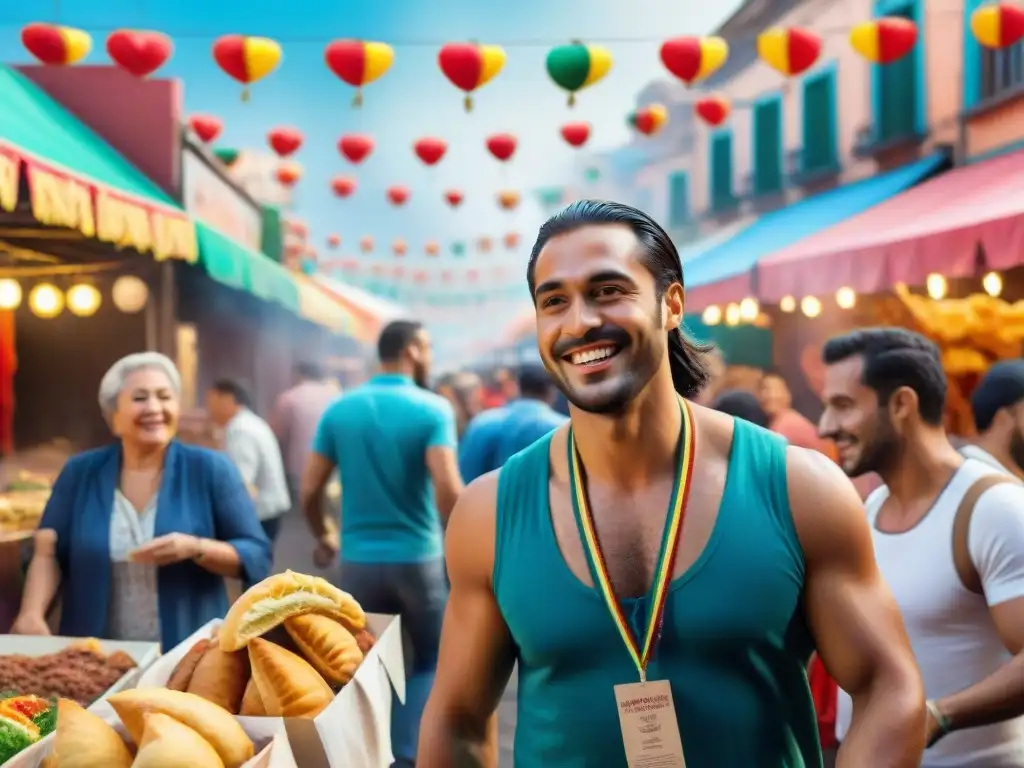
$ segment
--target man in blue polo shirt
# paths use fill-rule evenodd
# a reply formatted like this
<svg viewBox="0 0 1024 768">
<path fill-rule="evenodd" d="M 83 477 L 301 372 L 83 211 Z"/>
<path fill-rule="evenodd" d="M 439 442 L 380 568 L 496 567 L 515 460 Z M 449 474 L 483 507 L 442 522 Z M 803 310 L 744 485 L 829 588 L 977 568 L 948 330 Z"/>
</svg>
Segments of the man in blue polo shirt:
<svg viewBox="0 0 1024 768">
<path fill-rule="evenodd" d="M 329 405 L 319 423 L 302 483 L 303 508 L 318 545 L 318 562 L 328 562 L 339 554 L 338 536 L 323 511 L 322 494 L 336 466 L 342 487 L 340 554 L 341 560 L 341 587 L 352 594 L 367 612 L 401 615 L 406 638 L 408 679 L 406 706 L 395 708 L 392 727 L 393 752 L 400 763 L 415 760 L 420 714 L 432 684 L 448 590 L 443 554 L 443 527 L 463 487 L 457 466 L 455 416 L 448 401 L 426 389 L 431 359 L 429 338 L 421 323 L 399 319 L 384 327 L 377 344 L 382 372 Z"/>
<path fill-rule="evenodd" d="M 518 388 L 520 397 L 503 407 L 484 411 L 472 420 L 462 437 L 459 448 L 459 466 L 463 479 L 467 483 L 486 473 L 502 466 L 506 460 L 565 422 L 566 417 L 554 410 L 552 404 L 555 400 L 557 391 L 550 377 L 541 365 L 529 364 L 521 367 L 518 373 Z"/>
</svg>

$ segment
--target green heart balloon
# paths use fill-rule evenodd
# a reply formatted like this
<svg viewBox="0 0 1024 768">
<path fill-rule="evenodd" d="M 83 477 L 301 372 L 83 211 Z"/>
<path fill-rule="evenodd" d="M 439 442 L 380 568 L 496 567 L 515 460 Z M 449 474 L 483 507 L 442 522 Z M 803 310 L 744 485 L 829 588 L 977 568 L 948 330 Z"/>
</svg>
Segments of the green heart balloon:
<svg viewBox="0 0 1024 768">
<path fill-rule="evenodd" d="M 549 51 L 546 61 L 546 68 L 551 79 L 559 86 L 569 92 L 568 103 L 570 107 L 574 105 L 576 92 L 603 79 L 611 68 L 613 60 L 609 51 L 603 47 L 587 45 L 577 42 L 556 47 Z"/>
<path fill-rule="evenodd" d="M 228 167 L 232 166 L 240 156 L 240 151 L 236 149 L 224 148 L 218 148 L 214 150 L 215 156 Z"/>
<path fill-rule="evenodd" d="M 461 257 L 465 255 L 465 243 L 458 241 L 451 243 L 450 248 L 452 254 L 457 257 Z"/>
</svg>

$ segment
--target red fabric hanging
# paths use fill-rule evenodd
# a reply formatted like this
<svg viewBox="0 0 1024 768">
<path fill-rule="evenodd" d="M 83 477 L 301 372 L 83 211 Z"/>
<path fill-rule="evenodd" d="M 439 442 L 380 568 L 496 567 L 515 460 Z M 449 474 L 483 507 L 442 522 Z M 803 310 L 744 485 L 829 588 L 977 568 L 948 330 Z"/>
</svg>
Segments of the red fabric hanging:
<svg viewBox="0 0 1024 768">
<path fill-rule="evenodd" d="M 14 448 L 13 432 L 14 402 L 14 378 L 17 365 L 15 346 L 15 322 L 13 310 L 0 311 L 0 455 L 10 455 Z"/>
</svg>

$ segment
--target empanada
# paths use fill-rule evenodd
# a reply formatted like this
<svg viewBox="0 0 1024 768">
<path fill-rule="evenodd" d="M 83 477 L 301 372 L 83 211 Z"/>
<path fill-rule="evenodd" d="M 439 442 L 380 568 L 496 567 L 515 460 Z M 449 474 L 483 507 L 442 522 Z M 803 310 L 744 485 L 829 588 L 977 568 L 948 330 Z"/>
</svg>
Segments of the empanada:
<svg viewBox="0 0 1024 768">
<path fill-rule="evenodd" d="M 165 687 L 172 690 L 183 691 L 187 690 L 196 668 L 211 643 L 210 639 L 199 639 L 182 658 L 175 667 L 170 676 Z"/>
<path fill-rule="evenodd" d="M 153 712 L 165 714 L 194 730 L 213 747 L 227 768 L 238 768 L 254 756 L 254 745 L 235 718 L 221 707 L 193 694 L 160 688 L 125 690 L 109 697 L 108 701 L 117 713 L 135 743 L 140 743 L 145 729 L 144 716 Z"/>
<path fill-rule="evenodd" d="M 267 713 L 254 679 L 250 678 L 246 686 L 238 714 L 242 716 L 266 716 Z"/>
<path fill-rule="evenodd" d="M 329 618 L 313 614 L 309 614 L 286 619 L 284 627 L 303 655 L 328 683 L 339 686 L 348 683 L 363 660 L 363 654 L 352 634 L 338 622 Z"/>
<path fill-rule="evenodd" d="M 154 712 L 145 714 L 143 736 L 132 768 L 181 768 L 186 765 L 190 768 L 224 768 L 224 763 L 211 744 L 195 731 L 176 720 L 164 714 Z"/>
<path fill-rule="evenodd" d="M 132 755 L 120 734 L 108 723 L 98 716 L 88 711 L 75 702 L 67 699 L 59 699 L 57 706 L 57 727 L 55 732 L 52 753 L 46 758 L 48 768 L 95 768 L 100 765 L 106 768 L 129 768 L 132 764 Z"/>
<path fill-rule="evenodd" d="M 331 688 L 316 670 L 301 657 L 269 641 L 256 637 L 248 644 L 253 677 L 268 715 L 274 717 L 314 717 L 329 705 L 334 697 Z"/>
<path fill-rule="evenodd" d="M 186 691 L 219 705 L 232 714 L 238 714 L 241 702 L 249 675 L 249 660 L 245 651 L 231 652 L 223 651 L 217 643 L 211 643 L 196 667 Z"/>
</svg>

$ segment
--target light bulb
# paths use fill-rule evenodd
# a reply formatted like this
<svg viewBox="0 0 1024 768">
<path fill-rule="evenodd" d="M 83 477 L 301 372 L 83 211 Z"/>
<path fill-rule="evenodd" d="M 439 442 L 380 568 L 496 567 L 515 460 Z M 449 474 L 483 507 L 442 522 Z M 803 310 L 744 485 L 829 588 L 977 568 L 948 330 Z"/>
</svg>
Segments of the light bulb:
<svg viewBox="0 0 1024 768">
<path fill-rule="evenodd" d="M 820 300 L 813 296 L 805 296 L 800 303 L 801 310 L 804 315 L 809 318 L 817 317 L 822 312 L 822 306 Z"/>
<path fill-rule="evenodd" d="M 835 298 L 838 306 L 843 309 L 852 309 L 856 303 L 856 293 L 852 288 L 846 287 L 842 287 L 837 290 Z"/>
<path fill-rule="evenodd" d="M 20 305 L 22 298 L 22 290 L 20 285 L 15 279 L 6 278 L 0 280 L 0 310 L 11 310 L 15 309 Z"/>
<path fill-rule="evenodd" d="M 84 283 L 71 286 L 66 295 L 67 309 L 78 317 L 89 317 L 97 311 L 101 303 L 101 294 L 95 287 L 89 284 Z"/>
<path fill-rule="evenodd" d="M 48 283 L 39 283 L 30 291 L 28 299 L 31 311 L 39 317 L 48 319 L 58 316 L 64 309 L 64 296 L 56 287 Z"/>
<path fill-rule="evenodd" d="M 1001 293 L 1003 286 L 1003 282 L 999 273 L 995 272 L 989 272 L 982 278 L 982 284 L 983 288 L 987 294 L 993 297 L 998 297 Z"/>
<path fill-rule="evenodd" d="M 748 297 L 742 300 L 739 305 L 740 319 L 746 322 L 751 322 L 755 320 L 759 312 L 759 305 L 756 299 Z"/>
<path fill-rule="evenodd" d="M 795 298 L 791 295 L 786 295 L 779 301 L 779 309 L 785 313 L 791 313 L 795 311 L 797 305 Z"/>
<path fill-rule="evenodd" d="M 702 320 L 705 325 L 712 326 L 719 324 L 722 320 L 722 311 L 720 307 L 716 305 L 710 305 L 702 312 Z"/>
<path fill-rule="evenodd" d="M 112 299 L 114 304 L 120 311 L 131 314 L 140 311 L 147 303 L 149 291 L 144 281 L 134 275 L 125 275 L 118 278 L 114 283 L 112 289 Z"/>
<path fill-rule="evenodd" d="M 941 300 L 946 296 L 948 289 L 947 281 L 945 277 L 936 273 L 932 273 L 927 276 L 926 281 L 926 289 L 928 296 L 934 300 Z"/>
<path fill-rule="evenodd" d="M 734 326 L 738 325 L 741 319 L 741 315 L 740 306 L 735 303 L 729 303 L 726 308 L 724 317 L 726 326 Z"/>
</svg>

